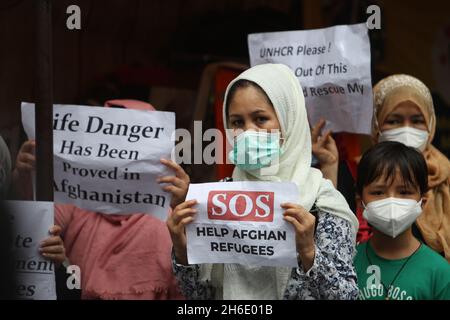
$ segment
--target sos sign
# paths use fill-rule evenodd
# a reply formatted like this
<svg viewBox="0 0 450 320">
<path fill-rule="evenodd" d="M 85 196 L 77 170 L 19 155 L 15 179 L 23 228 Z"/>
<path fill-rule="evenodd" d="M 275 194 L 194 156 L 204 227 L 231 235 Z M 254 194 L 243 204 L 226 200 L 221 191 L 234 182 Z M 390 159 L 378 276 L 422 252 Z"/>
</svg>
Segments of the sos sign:
<svg viewBox="0 0 450 320">
<path fill-rule="evenodd" d="M 207 206 L 208 218 L 214 220 L 243 221 L 272 222 L 274 214 L 274 192 L 244 191 L 230 191 L 210 191 L 208 195 L 208 201 Z"/>
</svg>

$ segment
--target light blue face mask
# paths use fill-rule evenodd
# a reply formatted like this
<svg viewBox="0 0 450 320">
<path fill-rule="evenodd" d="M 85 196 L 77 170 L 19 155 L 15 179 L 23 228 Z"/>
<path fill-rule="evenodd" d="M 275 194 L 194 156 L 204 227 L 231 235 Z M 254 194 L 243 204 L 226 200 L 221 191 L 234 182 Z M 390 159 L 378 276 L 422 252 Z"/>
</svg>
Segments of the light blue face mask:
<svg viewBox="0 0 450 320">
<path fill-rule="evenodd" d="M 269 132 L 245 131 L 235 138 L 233 149 L 229 154 L 230 161 L 244 171 L 254 170 L 269 166 L 273 163 L 278 160 L 282 152 L 280 145 L 280 136 L 279 132 L 271 133 Z"/>
</svg>

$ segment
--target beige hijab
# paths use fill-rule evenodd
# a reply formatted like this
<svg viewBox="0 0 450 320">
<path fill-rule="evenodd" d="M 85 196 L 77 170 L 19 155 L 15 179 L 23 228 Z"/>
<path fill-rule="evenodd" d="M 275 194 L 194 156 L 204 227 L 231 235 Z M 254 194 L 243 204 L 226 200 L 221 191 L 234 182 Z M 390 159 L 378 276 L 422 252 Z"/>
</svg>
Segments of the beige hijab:
<svg viewBox="0 0 450 320">
<path fill-rule="evenodd" d="M 426 122 L 429 134 L 429 139 L 423 154 L 426 160 L 428 168 L 428 178 L 429 190 L 426 196 L 427 201 L 424 207 L 422 215 L 418 218 L 416 222 L 427 244 L 435 250 L 439 252 L 444 252 L 446 258 L 450 263 L 450 161 L 439 151 L 435 147 L 431 145 L 435 132 L 436 126 L 436 119 L 431 95 L 429 89 L 419 80 L 411 76 L 399 74 L 387 77 L 380 81 L 374 88 L 374 113 L 372 129 L 372 135 L 374 142 L 378 141 L 380 132 L 379 127 L 385 120 L 390 113 L 402 102 L 407 101 L 411 101 L 421 110 Z"/>
</svg>

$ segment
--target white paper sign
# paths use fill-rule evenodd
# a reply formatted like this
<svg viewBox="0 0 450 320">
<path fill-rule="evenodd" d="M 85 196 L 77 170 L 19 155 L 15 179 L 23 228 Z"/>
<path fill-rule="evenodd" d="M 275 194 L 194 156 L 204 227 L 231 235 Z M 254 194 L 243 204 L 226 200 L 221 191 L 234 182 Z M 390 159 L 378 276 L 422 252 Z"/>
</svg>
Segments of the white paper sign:
<svg viewBox="0 0 450 320">
<path fill-rule="evenodd" d="M 242 182 L 190 184 L 187 200 L 195 199 L 199 202 L 195 207 L 198 211 L 195 220 L 186 226 L 188 264 L 213 263 L 237 263 L 247 265 L 278 266 L 289 266 L 294 267 L 298 265 L 296 255 L 295 233 L 292 225 L 283 219 L 281 203 L 288 202 L 298 203 L 299 195 L 297 186 L 293 183 Z"/>
<path fill-rule="evenodd" d="M 172 195 L 164 191 L 156 181 L 157 177 L 175 174 L 159 162 L 161 158 L 170 159 L 174 143 L 172 136 L 175 129 L 175 114 L 171 112 L 148 111 L 95 107 L 63 105 L 54 105 L 54 198 L 56 203 L 69 203 L 88 210 L 110 214 L 140 213 L 149 213 L 165 221 Z M 22 119 L 25 130 L 29 138 L 34 138 L 34 104 L 22 103 Z"/>
<path fill-rule="evenodd" d="M 324 130 L 330 129 L 336 132 L 341 131 L 364 134 L 370 134 L 373 105 L 372 98 L 371 65 L 370 43 L 366 25 L 364 24 L 345 25 L 313 30 L 261 33 L 248 35 L 248 42 L 250 57 L 250 62 L 252 66 L 265 63 L 281 63 L 290 67 L 298 78 L 303 89 L 310 122 L 313 126 L 321 118 L 328 120 Z"/>
<path fill-rule="evenodd" d="M 52 202 L 18 201 L 5 201 L 5 206 L 10 217 L 10 224 L 14 234 L 13 245 L 13 253 L 15 257 L 16 285 L 15 295 L 17 299 L 44 300 L 56 300 L 56 291 L 54 269 L 54 264 L 50 261 L 43 258 L 38 251 L 40 242 L 44 240 L 50 236 L 48 230 L 54 223 L 54 206 Z"/>
</svg>

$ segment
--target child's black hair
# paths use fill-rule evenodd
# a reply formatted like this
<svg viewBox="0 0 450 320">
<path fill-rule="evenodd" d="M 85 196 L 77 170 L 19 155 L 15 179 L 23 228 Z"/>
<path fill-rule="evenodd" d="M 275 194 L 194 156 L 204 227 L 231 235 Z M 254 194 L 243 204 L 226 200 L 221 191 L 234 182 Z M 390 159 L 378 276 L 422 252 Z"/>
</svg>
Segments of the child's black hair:
<svg viewBox="0 0 450 320">
<path fill-rule="evenodd" d="M 363 188 L 384 175 L 388 184 L 392 183 L 395 178 L 397 168 L 405 185 L 410 186 L 418 187 L 422 196 L 428 191 L 428 171 L 426 162 L 422 154 L 415 149 L 398 142 L 388 141 L 381 142 L 372 147 L 364 153 L 358 167 L 358 173 L 356 185 L 356 192 L 362 196 Z"/>
</svg>

